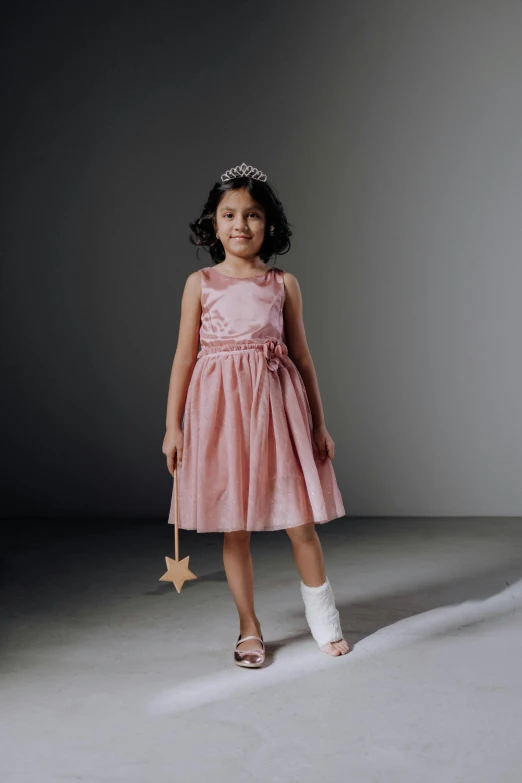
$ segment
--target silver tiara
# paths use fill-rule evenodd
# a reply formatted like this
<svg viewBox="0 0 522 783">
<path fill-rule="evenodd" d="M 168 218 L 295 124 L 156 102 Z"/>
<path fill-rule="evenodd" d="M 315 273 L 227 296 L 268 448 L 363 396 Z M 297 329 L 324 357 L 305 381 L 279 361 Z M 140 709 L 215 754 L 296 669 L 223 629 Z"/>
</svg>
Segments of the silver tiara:
<svg viewBox="0 0 522 783">
<path fill-rule="evenodd" d="M 242 163 L 241 165 L 226 171 L 221 177 L 222 182 L 226 182 L 235 178 L 247 176 L 257 180 L 263 181 L 263 182 L 267 180 L 267 175 L 256 168 Z"/>
</svg>

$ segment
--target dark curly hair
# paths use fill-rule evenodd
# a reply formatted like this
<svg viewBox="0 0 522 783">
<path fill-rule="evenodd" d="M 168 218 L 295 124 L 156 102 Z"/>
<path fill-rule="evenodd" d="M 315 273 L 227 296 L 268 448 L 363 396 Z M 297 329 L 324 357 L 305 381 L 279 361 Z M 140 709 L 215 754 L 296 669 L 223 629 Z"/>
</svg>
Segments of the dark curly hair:
<svg viewBox="0 0 522 783">
<path fill-rule="evenodd" d="M 217 181 L 211 190 L 198 218 L 189 224 L 191 231 L 189 240 L 192 244 L 209 252 L 215 264 L 225 260 L 225 251 L 221 242 L 216 236 L 213 223 L 219 203 L 226 192 L 243 188 L 251 194 L 254 200 L 264 208 L 266 220 L 265 238 L 259 253 L 261 260 L 266 261 L 273 255 L 283 255 L 289 251 L 291 244 L 289 239 L 292 233 L 282 205 L 271 186 L 265 182 L 246 176 L 235 178 L 226 182 Z M 273 231 L 268 228 L 273 226 Z"/>
</svg>

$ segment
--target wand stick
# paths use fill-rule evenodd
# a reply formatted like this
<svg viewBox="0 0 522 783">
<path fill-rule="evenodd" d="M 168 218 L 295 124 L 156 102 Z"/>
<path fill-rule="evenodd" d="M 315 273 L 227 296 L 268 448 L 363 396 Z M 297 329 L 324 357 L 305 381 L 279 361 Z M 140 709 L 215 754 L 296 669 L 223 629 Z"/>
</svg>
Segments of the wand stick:
<svg viewBox="0 0 522 783">
<path fill-rule="evenodd" d="M 179 558 L 179 526 L 178 522 L 179 516 L 178 468 L 176 463 L 174 470 L 174 485 L 173 489 L 174 495 L 174 531 L 175 559 L 165 556 L 167 571 L 158 581 L 171 581 L 179 594 L 183 586 L 184 582 L 188 580 L 197 579 L 197 576 L 189 570 L 189 556 L 180 561 Z"/>
</svg>

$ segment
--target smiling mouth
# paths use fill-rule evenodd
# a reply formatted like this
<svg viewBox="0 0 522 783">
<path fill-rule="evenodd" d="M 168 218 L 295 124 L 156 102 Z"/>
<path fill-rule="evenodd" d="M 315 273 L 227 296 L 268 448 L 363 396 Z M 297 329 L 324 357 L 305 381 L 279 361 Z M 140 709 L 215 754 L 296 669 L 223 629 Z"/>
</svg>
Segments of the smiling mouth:
<svg viewBox="0 0 522 783">
<path fill-rule="evenodd" d="M 246 240 L 244 239 L 249 239 L 249 237 L 239 236 L 235 237 L 232 237 L 232 239 L 241 239 Z"/>
</svg>

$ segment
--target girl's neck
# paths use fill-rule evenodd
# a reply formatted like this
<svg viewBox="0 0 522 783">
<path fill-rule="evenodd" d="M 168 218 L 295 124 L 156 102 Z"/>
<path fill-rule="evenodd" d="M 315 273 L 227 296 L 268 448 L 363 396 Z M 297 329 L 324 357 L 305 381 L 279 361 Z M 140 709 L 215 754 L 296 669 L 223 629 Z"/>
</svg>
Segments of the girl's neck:
<svg viewBox="0 0 522 783">
<path fill-rule="evenodd" d="M 223 269 L 227 270 L 238 276 L 247 276 L 249 273 L 257 271 L 263 271 L 267 268 L 266 266 L 259 256 L 249 259 L 240 258 L 231 256 L 226 256 L 224 261 L 220 262 L 219 266 L 223 265 Z"/>
</svg>

